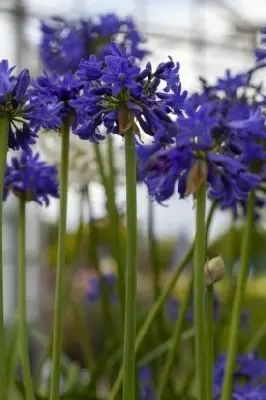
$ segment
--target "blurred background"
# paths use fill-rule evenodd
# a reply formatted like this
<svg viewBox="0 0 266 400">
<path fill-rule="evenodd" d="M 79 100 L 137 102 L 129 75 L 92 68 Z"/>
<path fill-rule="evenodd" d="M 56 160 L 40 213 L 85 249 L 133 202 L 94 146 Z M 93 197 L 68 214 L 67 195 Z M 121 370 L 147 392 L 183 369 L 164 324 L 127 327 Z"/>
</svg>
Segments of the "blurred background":
<svg viewBox="0 0 266 400">
<path fill-rule="evenodd" d="M 181 64 L 180 76 L 183 87 L 191 91 L 198 89 L 198 76 L 208 77 L 209 82 L 214 82 L 217 77 L 223 75 L 226 68 L 236 71 L 241 71 L 253 63 L 253 51 L 258 39 L 258 31 L 266 24 L 266 9 L 264 0 L 169 0 L 45 0 L 0 0 L 0 59 L 6 58 L 20 69 L 28 66 L 34 76 L 41 72 L 41 66 L 38 54 L 38 46 L 40 38 L 40 20 L 55 15 L 67 18 L 91 17 L 100 13 L 113 12 L 122 17 L 131 16 L 142 33 L 148 39 L 146 47 L 152 52 L 148 59 L 154 64 L 166 60 L 168 54 Z M 28 264 L 28 299 L 29 319 L 34 324 L 45 326 L 51 315 L 52 293 L 54 278 L 55 251 L 53 247 L 56 238 L 54 231 L 58 216 L 58 202 L 54 201 L 45 211 L 30 204 L 27 212 L 28 224 L 27 260 Z M 154 205 L 155 232 L 160 248 L 160 258 L 165 265 L 174 266 L 189 244 L 194 232 L 193 200 L 179 200 L 175 198 L 168 202 L 165 207 Z M 5 223 L 4 228 L 5 250 L 4 254 L 5 268 L 4 284 L 5 294 L 5 317 L 8 324 L 16 309 L 17 255 L 17 201 L 13 198 L 5 206 Z M 145 188 L 139 185 L 138 190 L 138 213 L 140 237 L 144 239 L 141 243 L 145 243 L 148 232 L 148 200 Z M 91 183 L 90 188 L 90 197 L 93 210 L 93 218 L 105 219 L 105 198 L 103 189 L 99 183 Z M 70 188 L 68 212 L 68 227 L 70 234 L 74 235 L 78 227 L 80 208 L 80 194 Z M 224 212 L 217 212 L 211 228 L 211 241 L 218 240 L 232 225 L 231 215 Z M 125 196 L 125 189 L 121 184 L 117 190 L 117 204 L 124 210 Z M 264 222 L 260 227 L 261 244 L 260 264 L 263 260 Z M 141 262 L 145 271 L 147 264 L 147 250 L 143 244 Z M 103 247 L 101 254 L 106 264 L 111 263 L 107 250 Z M 88 221 L 90 216 L 87 209 L 84 214 Z M 105 233 L 99 233 L 100 242 Z"/>
</svg>

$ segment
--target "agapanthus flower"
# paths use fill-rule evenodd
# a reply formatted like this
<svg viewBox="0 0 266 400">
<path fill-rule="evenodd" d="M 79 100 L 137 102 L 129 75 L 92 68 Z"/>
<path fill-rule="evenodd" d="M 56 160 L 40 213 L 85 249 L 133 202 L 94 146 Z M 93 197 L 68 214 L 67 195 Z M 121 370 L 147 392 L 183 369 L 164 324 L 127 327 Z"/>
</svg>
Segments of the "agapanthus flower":
<svg viewBox="0 0 266 400">
<path fill-rule="evenodd" d="M 69 185 L 78 190 L 86 189 L 91 182 L 101 183 L 101 178 L 99 174 L 99 168 L 96 159 L 94 145 L 89 142 L 84 142 L 77 136 L 71 134 L 70 138 L 69 155 Z M 42 156 L 48 163 L 56 165 L 59 169 L 61 161 L 61 147 L 62 143 L 60 137 L 52 132 L 46 131 L 40 133 L 38 143 L 38 150 Z M 125 180 L 124 151 L 115 143 L 113 143 L 115 155 L 114 163 L 114 167 L 116 175 L 116 184 L 124 184 Z M 108 147 L 107 142 L 103 142 L 100 148 L 104 165 L 106 167 Z"/>
<path fill-rule="evenodd" d="M 11 163 L 6 165 L 4 181 L 4 201 L 12 191 L 17 196 L 24 199 L 26 201 L 34 201 L 41 205 L 49 206 L 50 197 L 59 198 L 59 185 L 57 179 L 57 170 L 55 166 L 49 165 L 42 161 L 40 162 L 39 153 L 34 154 L 30 152 L 23 151 L 20 157 L 12 157 Z"/>
<path fill-rule="evenodd" d="M 112 303 L 116 303 L 117 301 L 117 293 L 116 289 L 117 283 L 117 277 L 115 273 L 114 273 L 108 272 L 110 273 L 105 273 L 100 276 L 96 274 L 90 274 L 88 278 L 88 283 L 86 291 L 86 296 L 89 303 L 92 303 L 96 301 L 100 298 L 101 292 L 101 287 L 104 285 L 106 289 L 107 294 L 109 297 Z"/>
<path fill-rule="evenodd" d="M 97 18 L 91 18 L 86 20 L 68 21 L 60 17 L 55 17 L 43 22 L 41 26 L 42 35 L 40 47 L 40 56 L 45 68 L 45 69 L 63 74 L 67 73 L 70 69 L 73 72 L 77 70 L 81 59 L 87 59 L 90 54 L 97 54 L 97 59 L 102 60 L 110 53 L 109 48 L 109 44 L 111 40 L 115 40 L 119 45 L 128 47 L 131 54 L 135 57 L 140 60 L 148 53 L 146 49 L 142 49 L 141 45 L 145 42 L 131 18 L 122 19 L 115 14 L 111 13 L 101 15 Z"/>
<path fill-rule="evenodd" d="M 249 192 L 256 189 L 256 193 L 263 192 L 262 181 L 259 173 L 266 158 L 265 147 L 266 133 L 264 128 L 265 118 L 257 102 L 251 101 L 245 91 L 248 81 L 247 74 L 240 74 L 234 75 L 228 70 L 225 78 L 218 79 L 217 84 L 209 87 L 203 79 L 203 92 L 193 94 L 184 102 L 182 113 L 177 113 L 173 105 L 171 110 L 176 116 L 176 132 L 172 139 L 172 143 L 163 142 L 156 131 L 153 143 L 148 146 L 137 143 L 137 149 L 139 161 L 139 174 L 147 186 L 150 197 L 161 203 L 167 200 L 177 191 L 182 198 L 191 194 L 195 194 L 202 183 L 206 183 L 209 198 L 219 201 L 221 208 L 231 208 L 237 216 L 239 204 L 245 210 Z M 166 107 L 175 102 L 169 93 Z M 256 202 L 260 205 L 262 196 L 258 195 Z"/>
<path fill-rule="evenodd" d="M 77 111 L 79 126 L 73 131 L 82 139 L 87 139 L 94 142 L 104 137 L 99 134 L 99 128 L 104 126 L 108 133 L 114 133 L 123 135 L 128 128 L 132 127 L 135 133 L 139 133 L 140 129 L 152 136 L 157 132 L 157 136 L 166 141 L 170 141 L 175 127 L 168 113 L 172 110 L 167 91 L 171 87 L 173 94 L 180 97 L 179 110 L 181 112 L 187 92 L 181 92 L 178 72 L 179 70 L 171 58 L 165 63 L 161 63 L 153 73 L 149 62 L 143 70 L 134 64 L 134 58 L 125 49 L 121 50 L 115 43 L 111 43 L 109 50 L 111 54 L 105 57 L 104 63 L 97 62 L 93 56 L 86 61 L 82 61 L 77 74 L 85 83 L 84 91 L 78 100 L 71 100 L 71 104 Z M 159 90 L 159 84 L 165 84 L 163 91 Z"/>
<path fill-rule="evenodd" d="M 266 385 L 261 383 L 262 380 L 266 378 L 266 361 L 259 358 L 255 352 L 247 355 L 238 355 L 236 359 L 236 366 L 233 378 L 233 382 L 232 399 L 237 400 L 242 400 L 246 399 L 253 400 L 261 400 L 266 398 Z M 218 359 L 214 367 L 214 400 L 219 400 L 221 393 L 224 374 L 226 358 L 226 354 L 222 354 Z"/>
<path fill-rule="evenodd" d="M 256 62 L 258 63 L 265 60 L 266 56 L 266 27 L 264 27 L 261 31 L 260 47 L 256 48 L 255 52 Z"/>
<path fill-rule="evenodd" d="M 12 74 L 15 67 L 10 67 L 7 60 L 2 60 L 0 63 L 0 116 L 6 117 L 9 122 L 9 127 L 8 148 L 15 150 L 23 149 L 24 150 L 29 150 L 30 146 L 36 142 L 36 133 L 32 130 L 30 116 L 33 109 L 36 109 L 37 105 L 30 104 L 29 99 L 29 91 L 30 77 L 29 72 L 26 68 L 16 76 Z"/>
<path fill-rule="evenodd" d="M 40 107 L 34 109 L 30 114 L 31 120 L 34 127 L 37 131 L 41 128 L 55 130 L 59 130 L 64 121 L 68 121 L 72 126 L 75 126 L 75 109 L 70 105 L 71 101 L 77 99 L 84 84 L 71 72 L 69 72 L 63 77 L 56 73 L 50 75 L 46 73 L 42 76 L 37 77 L 37 79 L 32 82 L 32 88 L 30 92 L 30 100 L 31 104 L 36 104 Z"/>
<path fill-rule="evenodd" d="M 152 375 L 150 367 L 146 366 L 141 366 L 143 367 L 140 367 L 138 372 L 139 382 L 139 395 L 141 400 L 155 400 L 156 398 L 156 394 L 154 390 L 153 391 Z"/>
</svg>

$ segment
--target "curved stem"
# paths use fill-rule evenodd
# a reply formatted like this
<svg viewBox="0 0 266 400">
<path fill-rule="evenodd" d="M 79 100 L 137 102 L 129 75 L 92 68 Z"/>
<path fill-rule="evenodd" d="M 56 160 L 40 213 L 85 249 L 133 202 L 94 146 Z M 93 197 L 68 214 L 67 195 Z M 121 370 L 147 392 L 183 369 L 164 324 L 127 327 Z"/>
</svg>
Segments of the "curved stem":
<svg viewBox="0 0 266 400">
<path fill-rule="evenodd" d="M 137 272 L 136 268 L 137 256 L 137 209 L 136 186 L 136 157 L 134 139 L 134 135 L 131 127 L 125 134 L 125 150 L 126 172 L 126 190 L 127 220 L 127 238 L 126 273 L 126 279 L 125 318 L 124 337 L 123 378 L 123 400 L 135 400 L 135 347 L 136 325 L 136 288 Z"/>
<path fill-rule="evenodd" d="M 3 292 L 3 197 L 1 193 L 0 200 L 0 346 L 2 354 L 1 353 L 0 368 L 0 399 L 6 399 L 7 397 L 6 373 L 5 368 L 5 348 L 4 315 Z M 0 117 L 0 190 L 3 194 L 5 168 L 8 146 L 8 142 L 9 122 L 6 117 Z"/>
<path fill-rule="evenodd" d="M 18 297 L 19 319 L 19 342 L 23 381 L 27 400 L 34 400 L 34 393 L 30 367 L 29 354 L 28 324 L 27 319 L 26 290 L 26 204 L 25 200 L 21 197 L 19 204 L 19 228 L 18 235 L 19 233 L 18 242 Z"/>
<path fill-rule="evenodd" d="M 194 247 L 194 242 L 186 253 L 173 273 L 167 284 L 166 284 L 157 300 L 153 305 L 150 311 L 138 333 L 136 338 L 135 349 L 135 353 L 137 354 L 140 348 L 143 341 L 148 333 L 151 326 L 156 317 L 163 306 L 169 295 L 173 289 L 179 276 L 188 263 L 192 258 Z M 114 400 L 118 393 L 120 386 L 122 382 L 122 370 L 120 370 L 116 380 L 110 392 L 108 399 L 110 400 Z M 210 224 L 212 220 L 217 203 L 213 202 L 209 213 L 206 226 L 208 231 Z"/>
<path fill-rule="evenodd" d="M 251 250 L 251 240 L 254 218 L 254 213 L 255 195 L 253 191 L 249 195 L 247 210 L 247 217 L 241 249 L 240 265 L 240 269 L 237 277 L 235 297 L 234 299 L 233 308 L 231 319 L 231 324 L 230 328 L 225 371 L 221 400 L 227 400 L 231 399 L 233 373 L 234 369 L 237 352 L 238 332 L 240 321 L 241 310 L 243 298 L 244 297 L 245 285 L 247 277 L 250 260 Z"/>
<path fill-rule="evenodd" d="M 159 393 L 158 399 L 163 399 L 164 392 L 167 386 L 175 359 L 178 348 L 180 341 L 183 327 L 185 322 L 186 316 L 187 311 L 189 306 L 189 302 L 192 292 L 193 284 L 193 280 L 191 276 L 186 294 L 181 306 L 180 315 L 176 323 L 173 335 L 172 344 L 167 356 L 166 361 L 163 367 L 159 384 L 158 395 Z"/>
<path fill-rule="evenodd" d="M 249 353 L 250 353 L 256 349 L 257 349 L 262 340 L 265 338 L 266 334 L 266 321 L 264 321 L 260 326 L 258 330 L 255 333 L 250 342 L 246 348 L 246 352 Z"/>
<path fill-rule="evenodd" d="M 70 129 L 69 124 L 66 120 L 63 124 L 61 156 L 60 171 L 60 217 L 59 221 L 58 244 L 56 279 L 55 297 L 54 316 L 53 341 L 52 372 L 51 377 L 50 400 L 58 400 L 60 388 L 60 371 L 62 342 L 63 314 L 63 305 L 64 289 L 63 284 L 66 250 L 66 234 L 67 212 L 68 190 L 68 175 L 69 153 L 69 141 Z"/>
<path fill-rule="evenodd" d="M 206 258 L 206 230 L 205 225 L 206 203 L 206 187 L 203 183 L 198 190 L 196 199 L 197 203 L 196 210 L 196 231 L 194 257 L 194 288 L 193 292 L 194 310 L 195 340 L 196 371 L 197 385 L 199 393 L 199 400 L 206 400 L 206 389 L 205 368 L 202 368 L 202 363 L 205 356 L 205 342 L 206 344 L 205 335 L 205 327 L 204 323 L 205 315 L 205 292 L 204 269 Z"/>
<path fill-rule="evenodd" d="M 207 389 L 207 400 L 213 400 L 213 377 L 214 355 L 214 309 L 213 300 L 214 298 L 213 285 L 207 286 L 206 303 L 207 303 L 206 308 L 206 313 L 207 319 L 206 324 L 207 328 L 206 333 L 207 344 L 206 348 L 207 368 L 206 367 Z"/>
</svg>

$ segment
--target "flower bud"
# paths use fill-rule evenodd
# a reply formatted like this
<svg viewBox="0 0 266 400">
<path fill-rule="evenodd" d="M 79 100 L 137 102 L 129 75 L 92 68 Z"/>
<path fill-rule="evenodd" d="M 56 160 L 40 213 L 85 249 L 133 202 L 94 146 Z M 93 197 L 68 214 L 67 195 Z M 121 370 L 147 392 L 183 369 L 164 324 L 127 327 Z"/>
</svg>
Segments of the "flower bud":
<svg viewBox="0 0 266 400">
<path fill-rule="evenodd" d="M 225 265 L 222 256 L 217 256 L 208 261 L 205 265 L 204 271 L 205 277 L 205 281 L 206 285 L 211 285 L 223 279 L 225 274 Z"/>
<path fill-rule="evenodd" d="M 119 132 L 120 134 L 124 134 L 132 125 L 134 118 L 133 113 L 128 110 L 124 108 L 124 109 L 119 110 L 118 116 L 119 128 Z"/>
<path fill-rule="evenodd" d="M 186 183 L 186 187 L 185 196 L 189 196 L 191 194 L 195 194 L 199 189 L 202 183 L 206 182 L 208 172 L 207 163 L 203 160 L 196 160 L 189 172 Z"/>
</svg>

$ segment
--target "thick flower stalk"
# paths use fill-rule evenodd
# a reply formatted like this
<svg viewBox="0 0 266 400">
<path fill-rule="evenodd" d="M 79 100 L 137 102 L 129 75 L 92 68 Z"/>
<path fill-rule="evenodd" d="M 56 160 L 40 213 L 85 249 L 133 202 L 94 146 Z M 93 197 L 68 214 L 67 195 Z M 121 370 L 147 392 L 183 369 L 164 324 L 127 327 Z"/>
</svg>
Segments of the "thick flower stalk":
<svg viewBox="0 0 266 400">
<path fill-rule="evenodd" d="M 26 397 L 30 400 L 34 400 L 35 398 L 31 375 L 29 356 L 29 345 L 27 314 L 26 277 L 26 207 L 27 201 L 33 201 L 41 205 L 49 206 L 50 197 L 59 198 L 58 190 L 59 186 L 57 180 L 57 169 L 53 166 L 49 166 L 45 163 L 39 160 L 39 153 L 34 154 L 24 151 L 20 158 L 12 158 L 11 163 L 6 166 L 4 184 L 4 199 L 6 199 L 11 192 L 19 198 L 19 233 L 18 241 L 19 245 L 18 252 L 19 269 L 18 290 L 19 334 L 19 350 L 22 368 L 22 374 Z"/>
<path fill-rule="evenodd" d="M 32 83 L 31 98 L 31 103 L 40 105 L 40 109 L 31 113 L 32 122 L 37 131 L 41 128 L 54 130 L 59 132 L 62 137 L 61 155 L 60 176 L 60 211 L 58 241 L 58 249 L 56 281 L 53 344 L 53 356 L 52 371 L 50 391 L 50 399 L 54 400 L 58 399 L 59 393 L 59 382 L 61 365 L 62 332 L 63 314 L 63 292 L 64 273 L 66 250 L 66 225 L 67 213 L 68 191 L 69 142 L 70 134 L 70 129 L 76 125 L 76 118 L 75 111 L 70 104 L 71 100 L 77 99 L 83 87 L 83 83 L 70 72 L 61 78 L 57 73 L 50 75 L 46 74 L 38 78 Z"/>
<path fill-rule="evenodd" d="M 103 60 L 106 55 L 110 54 L 109 44 L 111 40 L 118 41 L 122 47 L 127 46 L 132 56 L 140 60 L 148 53 L 141 45 L 145 42 L 131 18 L 122 19 L 114 13 L 100 15 L 98 18 L 92 18 L 85 20 L 68 21 L 62 18 L 55 17 L 48 20 L 43 21 L 41 25 L 41 32 L 42 34 L 40 48 L 40 58 L 46 70 L 57 72 L 61 74 L 65 74 L 70 70 L 74 72 L 78 69 L 79 65 L 81 59 L 88 59 L 91 54 L 97 54 L 98 60 Z"/>
</svg>

